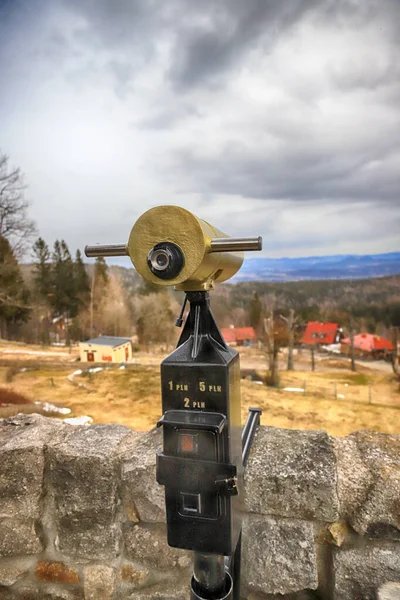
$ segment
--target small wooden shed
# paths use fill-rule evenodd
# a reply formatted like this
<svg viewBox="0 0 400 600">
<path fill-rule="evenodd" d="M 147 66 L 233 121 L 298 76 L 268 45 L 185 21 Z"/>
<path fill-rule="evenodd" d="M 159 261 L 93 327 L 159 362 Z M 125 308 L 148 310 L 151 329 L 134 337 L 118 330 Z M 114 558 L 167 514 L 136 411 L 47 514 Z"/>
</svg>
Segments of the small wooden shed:
<svg viewBox="0 0 400 600">
<path fill-rule="evenodd" d="M 132 357 L 132 346 L 131 339 L 127 338 L 110 336 L 100 336 L 84 342 L 79 342 L 80 354 L 80 360 L 83 362 L 112 362 L 121 363 L 129 361 Z"/>
</svg>

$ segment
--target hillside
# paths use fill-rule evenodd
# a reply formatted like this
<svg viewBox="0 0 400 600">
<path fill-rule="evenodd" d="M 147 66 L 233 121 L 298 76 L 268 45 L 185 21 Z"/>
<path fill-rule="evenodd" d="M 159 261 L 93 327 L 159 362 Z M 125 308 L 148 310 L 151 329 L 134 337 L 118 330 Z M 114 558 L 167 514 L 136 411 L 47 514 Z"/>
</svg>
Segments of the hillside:
<svg viewBox="0 0 400 600">
<path fill-rule="evenodd" d="M 304 321 L 311 320 L 333 320 L 343 324 L 348 323 L 351 318 L 364 321 L 365 328 L 374 333 L 377 322 L 387 326 L 394 325 L 400 325 L 400 274 L 395 276 L 357 280 L 340 280 L 281 282 L 248 282 L 220 285 L 213 294 L 212 303 L 213 309 L 220 319 L 236 309 L 242 309 L 248 314 L 250 305 L 254 292 L 267 304 L 273 303 L 280 311 L 293 308 L 300 319 Z"/>
<path fill-rule="evenodd" d="M 254 281 L 276 281 L 276 282 L 309 280 L 356 279 L 396 275 L 400 273 L 400 252 L 393 252 L 384 254 L 370 255 L 341 255 L 292 258 L 259 258 L 247 257 L 240 271 L 234 278 L 233 282 Z"/>
<path fill-rule="evenodd" d="M 237 309 L 242 309 L 248 314 L 252 296 L 256 291 L 260 297 L 269 302 L 274 298 L 275 306 L 281 310 L 293 308 L 302 320 L 335 320 L 345 323 L 350 317 L 366 320 L 365 324 L 371 331 L 375 331 L 375 324 L 380 322 L 387 326 L 400 324 L 400 274 L 387 277 L 379 277 L 366 279 L 328 280 L 282 282 L 244 282 L 220 284 L 211 294 L 211 304 L 219 321 Z M 118 273 L 130 295 L 136 294 L 143 284 L 140 277 L 134 269 L 115 266 L 111 266 L 110 271 Z M 171 290 L 171 294 L 180 302 L 184 294 Z"/>
</svg>

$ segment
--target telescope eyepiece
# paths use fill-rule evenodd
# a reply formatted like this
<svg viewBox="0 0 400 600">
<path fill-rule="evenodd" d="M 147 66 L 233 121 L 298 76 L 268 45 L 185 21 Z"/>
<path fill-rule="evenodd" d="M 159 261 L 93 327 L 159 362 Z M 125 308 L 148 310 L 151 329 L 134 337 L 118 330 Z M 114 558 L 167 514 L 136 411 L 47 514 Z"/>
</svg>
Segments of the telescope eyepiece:
<svg viewBox="0 0 400 600">
<path fill-rule="evenodd" d="M 149 252 L 147 258 L 147 263 L 150 270 L 157 277 L 164 280 L 173 279 L 180 273 L 185 263 L 183 253 L 180 247 L 171 242 L 160 242 L 153 247 Z"/>
<path fill-rule="evenodd" d="M 150 257 L 151 267 L 157 271 L 163 271 L 167 269 L 170 263 L 170 253 L 163 249 L 159 249 L 152 252 Z"/>
</svg>

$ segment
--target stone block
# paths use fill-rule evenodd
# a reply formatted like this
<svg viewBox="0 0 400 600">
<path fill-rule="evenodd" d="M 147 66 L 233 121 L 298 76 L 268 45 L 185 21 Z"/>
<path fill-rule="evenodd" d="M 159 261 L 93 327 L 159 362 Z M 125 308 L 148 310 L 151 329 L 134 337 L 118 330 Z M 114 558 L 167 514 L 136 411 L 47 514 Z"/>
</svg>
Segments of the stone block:
<svg viewBox="0 0 400 600">
<path fill-rule="evenodd" d="M 64 424 L 60 420 L 52 419 L 33 414 L 34 415 L 19 415 L 0 421 L 0 518 L 9 517 L 20 519 L 29 518 L 38 518 L 40 514 L 40 499 L 42 492 L 44 465 L 44 446 L 54 436 L 67 430 L 68 426 Z"/>
<path fill-rule="evenodd" d="M 73 515 L 61 519 L 58 523 L 58 533 L 55 542 L 56 550 L 61 552 L 62 554 L 80 559 L 99 560 L 110 560 L 116 557 L 120 551 L 121 533 L 120 526 L 114 523 L 110 524 L 89 523 L 84 516 L 80 515 L 75 516 Z"/>
<path fill-rule="evenodd" d="M 128 558 L 151 568 L 162 570 L 172 569 L 176 567 L 182 568 L 186 568 L 190 566 L 192 561 L 192 553 L 187 551 L 170 547 L 167 542 L 167 535 L 165 527 L 147 529 L 141 526 L 128 524 L 124 528 L 124 535 L 125 553 Z"/>
<path fill-rule="evenodd" d="M 72 589 L 67 589 L 62 586 L 54 585 L 43 586 L 33 585 L 20 586 L 16 589 L 0 589 L 0 600 L 86 600 L 84 597 L 83 592 L 80 588 Z"/>
<path fill-rule="evenodd" d="M 400 540 L 400 512 L 398 506 L 398 499 L 400 495 L 400 436 L 365 431 L 352 434 L 345 438 L 335 438 L 335 450 L 337 457 L 338 479 L 338 490 L 341 507 L 342 516 L 347 519 L 355 530 L 359 533 L 371 536 L 384 537 Z"/>
<path fill-rule="evenodd" d="M 339 518 L 339 505 L 337 491 L 336 458 L 334 453 L 332 440 L 325 431 L 298 431 L 265 427 L 260 427 L 256 435 L 245 473 L 245 500 L 247 510 L 251 512 L 296 518 L 333 522 Z"/>
<path fill-rule="evenodd" d="M 135 587 L 143 585 L 147 581 L 150 574 L 149 569 L 132 564 L 133 563 L 124 562 L 121 566 L 119 572 L 119 576 L 121 583 L 126 585 Z"/>
<path fill-rule="evenodd" d="M 361 598 L 365 600 L 375 600 L 378 589 L 386 583 L 400 581 L 400 545 L 395 543 L 390 545 L 371 547 L 364 547 L 349 549 L 338 549 L 334 551 L 333 567 L 335 575 L 334 600 L 357 600 Z"/>
<path fill-rule="evenodd" d="M 378 600 L 400 600 L 400 583 L 394 582 L 388 582 L 379 588 L 377 596 Z"/>
<path fill-rule="evenodd" d="M 0 586 L 11 586 L 22 579 L 29 574 L 35 563 L 35 558 L 33 557 L 16 558 L 14 557 L 0 560 Z"/>
<path fill-rule="evenodd" d="M 35 554 L 42 551 L 43 547 L 37 531 L 37 525 L 34 519 L 19 520 L 15 519 L 2 519 L 0 522 L 0 558 L 5 557 L 21 555 L 28 555 Z"/>
<path fill-rule="evenodd" d="M 48 561 L 41 560 L 36 564 L 35 575 L 36 579 L 55 583 L 76 584 L 80 582 L 80 579 L 78 573 L 75 568 L 68 566 L 62 562 Z"/>
<path fill-rule="evenodd" d="M 243 591 L 249 593 L 253 592 L 267 594 L 288 594 L 307 589 L 312 590 L 317 588 L 318 584 L 316 551 L 315 546 L 313 524 L 299 520 L 281 519 L 259 515 L 247 515 L 243 522 L 242 581 Z"/>
<path fill-rule="evenodd" d="M 180 583 L 178 584 L 174 583 L 166 584 L 168 583 L 159 584 L 136 590 L 131 595 L 127 596 L 127 600 L 187 600 L 190 596 L 190 579 L 185 583 Z"/>
<path fill-rule="evenodd" d="M 119 532 L 114 523 L 118 500 L 119 464 L 118 460 L 120 444 L 133 433 L 128 428 L 117 425 L 95 425 L 87 427 L 75 428 L 61 441 L 47 446 L 48 474 L 49 489 L 53 507 L 57 532 L 56 547 L 65 554 L 85 558 L 110 559 L 117 554 L 119 545 Z"/>
<path fill-rule="evenodd" d="M 115 593 L 116 583 L 115 570 L 109 567 L 102 565 L 94 565 L 85 567 L 84 572 L 84 586 L 85 600 L 113 600 Z"/>
<path fill-rule="evenodd" d="M 135 446 L 124 456 L 122 464 L 122 492 L 124 507 L 128 517 L 134 522 L 138 519 L 145 522 L 166 522 L 164 487 L 156 483 L 156 451 L 162 448 L 162 433 L 160 429 L 155 429 L 142 435 Z"/>
</svg>

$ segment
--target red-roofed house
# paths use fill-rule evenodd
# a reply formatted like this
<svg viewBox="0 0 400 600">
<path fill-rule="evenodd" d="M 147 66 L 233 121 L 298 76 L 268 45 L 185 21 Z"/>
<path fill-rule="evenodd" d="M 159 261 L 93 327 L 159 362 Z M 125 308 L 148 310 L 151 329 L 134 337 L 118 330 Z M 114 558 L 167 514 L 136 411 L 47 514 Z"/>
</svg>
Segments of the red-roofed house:
<svg viewBox="0 0 400 600">
<path fill-rule="evenodd" d="M 253 327 L 246 327 L 238 328 L 231 327 L 227 328 L 222 328 L 221 332 L 224 339 L 227 344 L 240 346 L 243 345 L 250 345 L 256 342 L 256 336 L 255 331 Z"/>
<path fill-rule="evenodd" d="M 343 336 L 342 331 L 338 324 L 336 323 L 308 322 L 306 329 L 300 341 L 301 344 L 310 345 L 315 345 L 319 344 L 323 345 L 338 344 Z"/>
<path fill-rule="evenodd" d="M 354 336 L 354 350 L 356 356 L 365 356 L 373 358 L 381 358 L 394 351 L 394 347 L 391 341 L 385 338 L 372 334 L 363 333 Z M 351 342 L 349 337 L 342 340 L 341 347 L 342 353 L 349 354 L 350 352 Z"/>
</svg>

